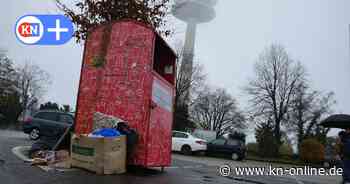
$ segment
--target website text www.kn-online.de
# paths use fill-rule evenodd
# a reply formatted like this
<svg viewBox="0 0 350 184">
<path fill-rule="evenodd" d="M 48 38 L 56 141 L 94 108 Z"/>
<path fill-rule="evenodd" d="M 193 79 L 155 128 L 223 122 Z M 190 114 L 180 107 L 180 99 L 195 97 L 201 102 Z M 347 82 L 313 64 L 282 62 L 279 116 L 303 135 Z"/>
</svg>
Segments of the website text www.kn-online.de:
<svg viewBox="0 0 350 184">
<path fill-rule="evenodd" d="M 296 167 L 290 167 L 286 168 L 282 167 L 274 167 L 271 165 L 264 167 L 232 167 L 229 165 L 223 165 L 221 166 L 220 166 L 218 171 L 221 176 L 341 176 L 343 172 L 343 169 L 334 167 L 329 169 L 321 168 L 317 168 L 308 166 Z"/>
</svg>

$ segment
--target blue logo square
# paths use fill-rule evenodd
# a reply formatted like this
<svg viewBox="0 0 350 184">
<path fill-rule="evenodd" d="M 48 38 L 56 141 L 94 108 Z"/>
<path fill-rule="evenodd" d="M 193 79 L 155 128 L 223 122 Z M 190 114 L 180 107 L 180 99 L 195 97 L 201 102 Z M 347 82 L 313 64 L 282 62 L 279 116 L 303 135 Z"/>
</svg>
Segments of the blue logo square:
<svg viewBox="0 0 350 184">
<path fill-rule="evenodd" d="M 40 36 L 40 24 L 38 23 L 30 23 L 30 28 L 31 36 L 36 37 Z"/>
</svg>

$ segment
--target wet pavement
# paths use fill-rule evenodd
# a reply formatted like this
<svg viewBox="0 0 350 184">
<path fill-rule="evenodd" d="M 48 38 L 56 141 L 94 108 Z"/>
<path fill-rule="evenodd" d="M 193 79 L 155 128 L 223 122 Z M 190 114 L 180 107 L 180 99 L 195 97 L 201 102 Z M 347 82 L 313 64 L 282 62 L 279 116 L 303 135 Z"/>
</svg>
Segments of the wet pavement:
<svg viewBox="0 0 350 184">
<path fill-rule="evenodd" d="M 31 145 L 31 143 L 26 135 L 20 132 L 6 131 L 0 131 L 0 183 L 13 184 L 80 184 L 100 184 L 119 183 L 136 184 L 159 183 L 170 184 L 174 183 L 190 184 L 194 183 L 211 184 L 253 184 L 273 184 L 277 183 L 290 184 L 302 184 L 325 183 L 338 183 L 338 180 L 326 178 L 306 178 L 306 179 L 291 177 L 265 177 L 259 176 L 243 177 L 223 177 L 218 174 L 218 166 L 229 163 L 235 166 L 241 165 L 248 166 L 256 166 L 263 163 L 249 161 L 241 162 L 233 162 L 229 160 L 218 158 L 213 158 L 202 156 L 186 156 L 177 154 L 173 154 L 173 159 L 172 166 L 165 169 L 165 172 L 161 172 L 159 168 L 151 169 L 129 169 L 128 173 L 120 175 L 100 176 L 83 170 L 63 172 L 51 171 L 53 172 L 46 172 L 36 167 L 31 166 L 27 163 L 25 163 L 12 153 L 11 148 L 18 146 Z"/>
</svg>

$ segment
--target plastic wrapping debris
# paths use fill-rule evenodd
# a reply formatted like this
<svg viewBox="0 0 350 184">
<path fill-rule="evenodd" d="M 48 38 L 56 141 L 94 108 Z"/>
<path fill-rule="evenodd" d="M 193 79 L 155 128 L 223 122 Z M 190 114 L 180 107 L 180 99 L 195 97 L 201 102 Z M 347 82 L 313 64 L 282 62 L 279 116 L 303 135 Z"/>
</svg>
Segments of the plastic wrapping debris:
<svg viewBox="0 0 350 184">
<path fill-rule="evenodd" d="M 133 152 L 134 148 L 136 145 L 138 141 L 138 136 L 137 132 L 133 129 L 132 129 L 124 122 L 120 122 L 117 127 L 117 130 L 122 134 L 127 136 L 127 157 L 130 158 Z"/>
<path fill-rule="evenodd" d="M 111 128 L 100 128 L 102 129 L 98 129 L 94 131 L 90 134 L 89 133 L 88 137 L 116 137 L 121 135 L 120 132 L 115 129 Z"/>
<path fill-rule="evenodd" d="M 95 112 L 93 118 L 93 129 L 91 130 L 95 130 L 103 128 L 115 128 L 119 122 L 125 122 L 122 119 L 112 116 L 104 114 L 99 112 Z"/>
<path fill-rule="evenodd" d="M 50 160 L 48 157 L 48 165 L 55 168 L 71 168 L 71 164 L 70 160 L 69 151 L 67 150 L 59 150 L 54 152 L 50 154 L 52 154 Z"/>
<path fill-rule="evenodd" d="M 47 163 L 47 161 L 45 159 L 41 158 L 34 158 L 31 164 L 32 165 L 46 165 Z"/>
<path fill-rule="evenodd" d="M 71 167 L 70 160 L 69 151 L 67 150 L 61 150 L 57 151 L 39 151 L 35 152 L 33 156 L 34 156 L 32 163 L 32 165 L 47 165 L 53 168 L 69 168 Z"/>
<path fill-rule="evenodd" d="M 51 164 L 55 162 L 55 152 L 53 151 L 47 151 L 46 154 L 46 158 L 45 158 L 49 165 L 50 164 Z"/>
</svg>

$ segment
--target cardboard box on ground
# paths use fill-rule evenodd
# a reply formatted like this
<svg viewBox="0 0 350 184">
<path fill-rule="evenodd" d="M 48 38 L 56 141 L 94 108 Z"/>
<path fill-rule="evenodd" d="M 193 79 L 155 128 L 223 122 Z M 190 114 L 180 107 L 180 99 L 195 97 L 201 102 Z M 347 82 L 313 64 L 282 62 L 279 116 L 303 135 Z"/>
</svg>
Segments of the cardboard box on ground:
<svg viewBox="0 0 350 184">
<path fill-rule="evenodd" d="M 86 135 L 73 135 L 71 142 L 71 162 L 72 166 L 89 170 L 97 173 L 98 174 L 120 174 L 126 172 L 126 136 L 124 135 L 119 136 L 115 137 L 90 137 Z M 124 122 L 121 119 L 111 116 L 106 115 L 102 113 L 96 112 L 94 115 L 94 119 L 93 126 L 94 130 L 101 128 L 115 128 L 119 122 Z"/>
</svg>

